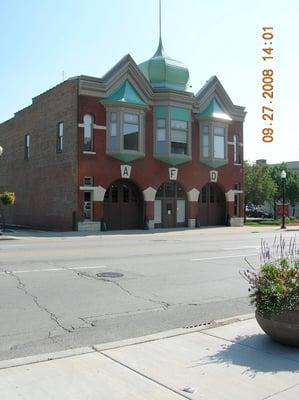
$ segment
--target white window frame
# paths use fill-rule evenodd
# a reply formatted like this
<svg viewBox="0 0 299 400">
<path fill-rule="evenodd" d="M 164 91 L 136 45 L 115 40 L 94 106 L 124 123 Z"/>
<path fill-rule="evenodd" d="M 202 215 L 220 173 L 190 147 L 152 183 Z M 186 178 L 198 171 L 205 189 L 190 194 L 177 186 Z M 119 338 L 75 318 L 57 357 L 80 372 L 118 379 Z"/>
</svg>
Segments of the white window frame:
<svg viewBox="0 0 299 400">
<path fill-rule="evenodd" d="M 140 117 L 138 113 L 124 111 L 123 116 L 123 125 L 122 134 L 123 148 L 124 150 L 133 151 L 139 151 L 139 145 L 141 132 L 140 129 Z M 127 134 L 125 132 L 125 128 L 124 130 L 125 125 L 128 125 L 137 127 L 137 149 L 131 149 L 125 148 L 125 138 Z M 128 116 L 135 117 L 136 117 L 137 121 L 137 122 L 126 120 L 127 117 L 129 120 Z"/>
<path fill-rule="evenodd" d="M 228 153 L 227 148 L 228 142 L 227 137 L 228 139 L 228 126 L 227 124 L 211 121 L 202 121 L 200 124 L 200 152 L 199 152 L 201 160 L 205 160 L 212 161 L 212 160 L 219 161 L 227 161 Z M 224 158 L 215 157 L 215 146 L 214 137 L 217 136 L 224 136 Z M 209 140 L 208 147 L 209 151 L 208 152 L 208 157 L 204 155 L 204 136 L 208 136 Z M 222 128 L 224 131 L 224 135 L 215 135 L 214 128 Z M 204 127 L 208 127 L 208 133 L 204 131 Z"/>
<path fill-rule="evenodd" d="M 227 149 L 226 148 L 226 130 L 224 126 L 214 125 L 212 127 L 212 137 L 213 155 L 213 159 L 218 160 L 226 160 Z M 216 148 L 215 141 L 216 137 L 223 139 L 223 150 L 223 157 L 216 157 L 216 153 L 215 153 L 217 149 Z M 223 133 L 220 134 L 215 132 L 217 128 L 222 130 Z"/>
<path fill-rule="evenodd" d="M 25 160 L 29 160 L 30 156 L 30 134 L 25 134 L 25 139 L 24 154 L 24 158 Z"/>
<path fill-rule="evenodd" d="M 189 121 L 171 118 L 171 106 L 166 106 L 166 114 L 163 118 L 159 117 L 155 114 L 154 115 L 154 156 L 158 157 L 164 155 L 176 157 L 182 156 L 187 157 L 191 157 L 192 151 L 192 146 L 191 142 L 192 138 L 192 134 L 191 129 L 192 125 L 191 120 L 191 116 Z M 171 149 L 172 137 L 172 130 L 186 132 L 186 145 L 187 153 L 172 153 Z M 163 142 L 158 140 L 158 134 L 159 136 L 158 130 L 165 130 L 165 140 L 163 141 L 167 144 L 165 146 L 166 150 L 164 152 L 158 151 L 158 142 Z M 172 128 L 172 121 L 183 122 L 187 124 L 187 129 L 176 129 Z M 165 122 L 165 127 L 159 127 L 157 122 L 162 120 L 166 121 Z M 187 110 L 189 109 L 182 105 L 178 106 Z"/>
<path fill-rule="evenodd" d="M 93 139 L 94 133 L 94 117 L 90 114 L 85 114 L 83 118 L 84 131 L 83 136 L 84 140 L 83 143 L 83 147 L 84 151 L 93 151 L 93 147 L 94 137 Z M 90 130 L 90 143 L 87 147 L 87 144 L 85 142 L 87 137 L 89 137 L 89 134 L 87 135 L 88 130 Z M 87 118 L 90 118 L 90 122 L 87 121 Z"/>
<path fill-rule="evenodd" d="M 173 154 L 179 154 L 188 155 L 188 145 L 189 139 L 188 135 L 189 131 L 189 126 L 190 122 L 188 121 L 173 119 L 171 119 L 170 122 L 170 153 Z M 180 153 L 172 152 L 172 143 L 185 143 L 186 153 Z M 179 142 L 173 141 L 173 135 L 176 131 L 178 134 L 183 133 L 185 134 L 186 138 L 186 142 Z M 173 125 L 176 123 L 181 123 L 179 122 L 187 124 L 186 125 L 186 127 L 174 127 Z"/>
<path fill-rule="evenodd" d="M 134 108 L 124 107 L 107 107 L 107 136 L 106 147 L 107 153 L 119 153 L 117 152 L 133 154 L 140 153 L 144 154 L 145 128 L 144 126 L 145 114 L 144 110 Z M 125 114 L 132 114 L 138 116 L 138 125 L 139 129 L 138 136 L 138 150 L 124 149 L 124 130 L 125 118 Z M 111 127 L 113 122 L 111 120 L 111 115 L 116 112 L 116 142 L 116 146 L 111 146 L 112 142 L 110 138 L 115 136 L 111 136 Z"/>
<path fill-rule="evenodd" d="M 234 151 L 233 152 L 233 156 L 234 164 L 239 165 L 241 165 L 241 153 L 240 138 L 239 134 L 234 134 L 233 147 Z"/>
<path fill-rule="evenodd" d="M 203 126 L 202 124 L 201 142 L 201 156 L 203 159 L 207 159 L 211 158 L 211 144 L 210 131 L 210 127 L 208 124 L 204 124 Z M 204 143 L 204 138 L 206 137 L 208 141 L 208 143 L 206 146 Z M 204 151 L 205 147 L 207 150 L 207 156 Z M 207 128 L 206 132 L 205 129 L 205 128 Z"/>
<path fill-rule="evenodd" d="M 61 153 L 63 151 L 64 139 L 64 123 L 63 121 L 59 121 L 57 125 L 57 144 L 56 149 L 57 153 Z"/>
</svg>

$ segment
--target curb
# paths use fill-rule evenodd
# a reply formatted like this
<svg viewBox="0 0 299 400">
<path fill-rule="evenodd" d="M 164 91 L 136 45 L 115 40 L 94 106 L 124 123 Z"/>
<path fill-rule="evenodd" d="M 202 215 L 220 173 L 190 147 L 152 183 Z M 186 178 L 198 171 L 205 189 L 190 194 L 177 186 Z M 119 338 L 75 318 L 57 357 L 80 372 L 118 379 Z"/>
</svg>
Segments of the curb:
<svg viewBox="0 0 299 400">
<path fill-rule="evenodd" d="M 255 318 L 254 312 L 249 314 L 239 315 L 234 317 L 230 317 L 223 319 L 216 320 L 190 327 L 174 329 L 149 335 L 112 342 L 97 345 L 93 345 L 74 349 L 70 349 L 57 352 L 47 353 L 24 357 L 0 361 L 0 370 L 5 369 L 49 361 L 59 359 L 73 357 L 86 354 L 98 352 L 100 353 L 104 351 L 146 343 L 165 339 L 173 337 L 185 335 L 223 326 Z"/>
</svg>

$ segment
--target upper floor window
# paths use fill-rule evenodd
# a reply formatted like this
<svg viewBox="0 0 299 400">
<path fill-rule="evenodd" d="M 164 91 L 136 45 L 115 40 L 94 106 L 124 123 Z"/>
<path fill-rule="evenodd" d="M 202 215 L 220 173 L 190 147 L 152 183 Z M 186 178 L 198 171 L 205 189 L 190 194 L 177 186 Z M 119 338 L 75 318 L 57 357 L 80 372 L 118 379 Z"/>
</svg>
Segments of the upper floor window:
<svg viewBox="0 0 299 400">
<path fill-rule="evenodd" d="M 84 150 L 87 151 L 92 151 L 93 147 L 93 118 L 91 115 L 87 114 L 85 114 L 83 119 L 84 127 Z"/>
<path fill-rule="evenodd" d="M 164 119 L 157 119 L 156 122 L 156 151 L 159 153 L 166 153 L 167 151 L 166 132 L 166 120 Z"/>
<path fill-rule="evenodd" d="M 186 121 L 171 119 L 171 153 L 176 154 L 187 154 L 188 152 L 187 146 L 188 130 L 188 122 Z"/>
<path fill-rule="evenodd" d="M 138 114 L 129 113 L 125 112 L 124 114 L 123 133 L 123 146 L 124 150 L 131 150 L 138 151 L 139 147 L 139 137 L 140 129 L 139 118 Z"/>
<path fill-rule="evenodd" d="M 209 131 L 209 127 L 207 126 L 203 126 L 202 139 L 202 156 L 205 158 L 209 158 L 210 154 L 210 142 Z"/>
<path fill-rule="evenodd" d="M 63 148 L 64 136 L 64 124 L 63 122 L 59 122 L 57 126 L 57 142 L 56 146 L 57 152 L 62 152 Z"/>
<path fill-rule="evenodd" d="M 117 148 L 117 113 L 115 112 L 111 112 L 110 115 L 110 123 L 109 127 L 110 141 L 110 149 L 112 150 L 116 150 Z"/>
<path fill-rule="evenodd" d="M 190 159 L 191 149 L 191 128 L 190 117 L 191 115 L 190 110 L 179 107 L 167 106 L 155 106 L 155 156 L 164 161 L 173 163 L 174 159 L 176 163 L 185 162 Z"/>
<path fill-rule="evenodd" d="M 30 150 L 30 136 L 31 135 L 27 134 L 25 136 L 24 156 L 24 159 L 27 160 L 29 160 Z"/>
<path fill-rule="evenodd" d="M 132 155 L 137 152 L 143 152 L 144 134 L 144 111 L 135 109 L 123 108 L 111 108 L 107 110 L 108 112 L 108 124 L 107 149 L 111 154 L 118 153 L 127 153 Z"/>
<path fill-rule="evenodd" d="M 225 129 L 224 127 L 214 126 L 213 129 L 213 143 L 214 155 L 213 153 L 214 158 L 221 159 L 225 159 Z"/>
<path fill-rule="evenodd" d="M 211 123 L 205 123 L 201 125 L 201 158 L 205 159 L 214 160 L 226 160 L 227 156 L 227 128 L 219 124 Z"/>
<path fill-rule="evenodd" d="M 239 135 L 235 134 L 234 137 L 234 142 L 233 140 L 234 146 L 234 163 L 237 164 L 241 164 L 241 157 L 240 144 Z"/>
</svg>

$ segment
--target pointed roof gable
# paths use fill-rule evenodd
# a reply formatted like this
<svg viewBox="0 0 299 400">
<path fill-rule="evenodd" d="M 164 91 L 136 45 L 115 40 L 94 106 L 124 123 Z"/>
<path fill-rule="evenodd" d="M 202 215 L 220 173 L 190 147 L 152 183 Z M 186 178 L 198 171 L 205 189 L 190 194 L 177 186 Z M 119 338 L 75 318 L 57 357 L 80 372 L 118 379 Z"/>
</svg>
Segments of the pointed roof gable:
<svg viewBox="0 0 299 400">
<path fill-rule="evenodd" d="M 102 101 L 103 104 L 114 104 L 125 103 L 141 107 L 147 107 L 147 105 L 142 99 L 137 92 L 133 87 L 128 80 L 125 80 L 118 88 Z"/>
<path fill-rule="evenodd" d="M 220 113 L 226 114 L 233 120 L 244 121 L 246 113 L 245 108 L 240 106 L 234 105 L 232 101 L 225 90 L 217 77 L 218 76 L 212 76 L 205 84 L 196 95 L 196 99 L 198 100 L 200 109 L 202 111 L 198 114 L 199 118 L 204 111 L 210 106 L 217 115 L 214 117 L 223 119 L 223 116 L 217 116 L 218 110 L 218 105 L 222 111 Z M 215 99 L 214 105 L 213 103 L 213 99 Z M 208 104 L 208 106 L 205 105 Z"/>
<path fill-rule="evenodd" d="M 209 103 L 207 107 L 201 112 L 198 115 L 198 117 L 203 118 L 213 118 L 227 120 L 231 121 L 232 119 L 223 109 L 218 102 L 215 97 L 209 102 Z"/>
</svg>

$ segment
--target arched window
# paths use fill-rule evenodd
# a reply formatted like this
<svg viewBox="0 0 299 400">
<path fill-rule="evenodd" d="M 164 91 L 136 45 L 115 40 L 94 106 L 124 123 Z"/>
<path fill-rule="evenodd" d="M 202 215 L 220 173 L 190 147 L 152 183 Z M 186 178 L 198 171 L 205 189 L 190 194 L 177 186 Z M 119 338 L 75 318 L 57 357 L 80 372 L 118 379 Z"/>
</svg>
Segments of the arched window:
<svg viewBox="0 0 299 400">
<path fill-rule="evenodd" d="M 235 134 L 234 137 L 234 163 L 237 164 L 241 164 L 241 160 L 240 147 L 239 135 Z"/>
<path fill-rule="evenodd" d="M 91 115 L 87 114 L 85 114 L 83 119 L 84 127 L 84 151 L 92 151 L 93 149 L 93 118 Z"/>
</svg>

